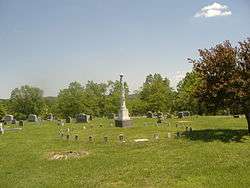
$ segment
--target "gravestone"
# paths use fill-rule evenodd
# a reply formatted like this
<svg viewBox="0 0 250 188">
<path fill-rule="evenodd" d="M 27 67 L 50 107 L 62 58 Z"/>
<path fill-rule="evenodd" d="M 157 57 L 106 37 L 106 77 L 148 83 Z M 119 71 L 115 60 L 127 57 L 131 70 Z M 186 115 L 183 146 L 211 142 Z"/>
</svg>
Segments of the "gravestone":
<svg viewBox="0 0 250 188">
<path fill-rule="evenodd" d="M 93 137 L 91 136 L 89 136 L 89 142 L 92 142 L 93 141 Z"/>
<path fill-rule="evenodd" d="M 147 118 L 153 118 L 154 116 L 153 112 L 149 111 L 148 111 L 146 115 Z"/>
<path fill-rule="evenodd" d="M 11 123 L 12 124 L 16 124 L 17 123 L 16 119 L 13 119 Z"/>
<path fill-rule="evenodd" d="M 3 125 L 4 124 L 0 123 L 0 134 L 4 134 L 4 130 Z"/>
<path fill-rule="evenodd" d="M 167 136 L 169 138 L 171 138 L 171 133 L 168 133 Z"/>
<path fill-rule="evenodd" d="M 47 120 L 49 121 L 53 121 L 54 119 L 54 118 L 52 113 L 48 114 Z"/>
<path fill-rule="evenodd" d="M 176 135 L 178 139 L 180 136 L 180 132 L 177 132 Z"/>
<path fill-rule="evenodd" d="M 37 122 L 38 120 L 37 115 L 33 114 L 30 114 L 28 117 L 28 121 L 31 122 Z"/>
<path fill-rule="evenodd" d="M 106 136 L 104 136 L 104 142 L 107 143 L 108 141 L 108 137 Z"/>
<path fill-rule="evenodd" d="M 119 137 L 119 141 L 123 142 L 124 138 L 123 134 L 120 134 Z"/>
<path fill-rule="evenodd" d="M 10 123 L 12 122 L 14 118 L 13 115 L 5 115 L 5 117 L 3 119 L 5 122 Z"/>
<path fill-rule="evenodd" d="M 79 139 L 78 135 L 75 135 L 75 140 L 77 141 Z"/>
<path fill-rule="evenodd" d="M 72 119 L 69 115 L 66 119 L 66 123 L 71 123 Z"/>
<path fill-rule="evenodd" d="M 85 123 L 89 122 L 89 120 L 90 116 L 82 113 L 77 115 L 76 116 L 76 122 L 79 123 Z"/>
<path fill-rule="evenodd" d="M 22 120 L 19 121 L 19 126 L 24 126 L 24 121 Z"/>
<path fill-rule="evenodd" d="M 154 139 L 157 139 L 155 140 L 159 139 L 159 134 L 154 134 Z"/>
</svg>

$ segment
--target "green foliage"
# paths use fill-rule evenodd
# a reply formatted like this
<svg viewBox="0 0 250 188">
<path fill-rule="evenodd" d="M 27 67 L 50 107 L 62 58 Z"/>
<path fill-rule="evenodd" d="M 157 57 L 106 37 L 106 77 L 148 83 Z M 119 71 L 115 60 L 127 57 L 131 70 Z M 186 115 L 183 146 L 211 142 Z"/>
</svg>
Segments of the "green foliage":
<svg viewBox="0 0 250 188">
<path fill-rule="evenodd" d="M 168 79 L 166 78 L 162 78 L 161 74 L 157 74 L 151 75 L 151 74 L 147 76 L 141 92 L 140 95 L 141 100 L 145 103 L 146 107 L 145 111 L 151 111 L 156 112 L 160 111 L 163 112 L 167 112 L 171 111 L 172 104 L 173 98 L 173 91 L 171 87 L 170 88 L 170 83 Z"/>
<path fill-rule="evenodd" d="M 84 89 L 82 85 L 81 87 L 81 84 L 77 82 L 74 82 L 70 83 L 68 88 L 66 89 L 64 89 L 59 92 L 56 106 L 57 112 L 60 115 L 65 118 L 68 116 L 75 117 L 76 114 L 81 113 L 85 111 L 85 105 L 84 100 L 85 96 L 84 93 Z"/>
<path fill-rule="evenodd" d="M 85 87 L 84 93 L 85 95 L 85 99 L 86 113 L 89 114 L 100 117 L 101 115 L 102 117 L 105 113 L 105 106 L 107 87 L 108 87 L 107 84 L 103 83 L 97 84 L 99 83 L 95 83 L 92 81 L 88 81 L 88 82 Z"/>
<path fill-rule="evenodd" d="M 234 108 L 238 109 L 243 108 L 245 114 L 247 118 L 248 124 L 248 129 L 250 133 L 250 92 L 249 88 L 250 80 L 250 39 L 246 40 L 248 41 L 241 42 L 239 47 L 233 47 L 229 41 L 225 41 L 224 43 L 216 45 L 216 46 L 210 49 L 199 50 L 199 54 L 200 56 L 198 60 L 191 60 L 194 66 L 194 71 L 199 75 L 197 76 L 201 79 L 201 83 L 198 88 L 197 92 L 197 96 L 200 100 L 205 102 L 211 109 L 215 111 L 219 109 L 226 108 Z"/>
<path fill-rule="evenodd" d="M 11 111 L 12 113 L 13 111 L 14 115 L 18 115 L 20 114 L 28 116 L 30 114 L 35 114 L 40 115 L 43 110 L 44 107 L 43 92 L 41 89 L 34 87 L 26 85 L 24 86 L 19 87 L 21 88 L 16 88 L 11 92 L 10 103 L 9 103 Z"/>
<path fill-rule="evenodd" d="M 6 110 L 5 106 L 1 103 L 0 104 L 0 119 L 2 119 L 6 114 Z"/>
<path fill-rule="evenodd" d="M 190 111 L 194 114 L 197 114 L 201 112 L 201 105 L 197 98 L 195 97 L 195 93 L 197 90 L 198 85 L 199 87 L 200 81 L 200 80 L 195 72 L 191 72 L 186 74 L 185 78 L 184 78 L 178 83 L 177 88 L 177 92 L 175 97 L 174 106 L 175 110 L 180 111 Z"/>
</svg>

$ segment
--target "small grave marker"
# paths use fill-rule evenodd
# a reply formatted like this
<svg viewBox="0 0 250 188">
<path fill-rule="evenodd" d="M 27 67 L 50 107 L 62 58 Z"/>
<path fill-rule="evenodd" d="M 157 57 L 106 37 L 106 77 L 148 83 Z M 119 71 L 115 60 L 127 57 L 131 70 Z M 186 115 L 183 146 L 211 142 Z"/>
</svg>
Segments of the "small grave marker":
<svg viewBox="0 0 250 188">
<path fill-rule="evenodd" d="M 22 120 L 19 121 L 19 126 L 24 126 L 24 121 Z"/>
<path fill-rule="evenodd" d="M 154 139 L 158 140 L 159 138 L 159 134 L 154 134 Z"/>
<path fill-rule="evenodd" d="M 177 132 L 176 135 L 178 139 L 180 136 L 180 132 Z"/>
<path fill-rule="evenodd" d="M 104 136 L 104 142 L 107 143 L 108 141 L 108 137 L 106 136 Z"/>
<path fill-rule="evenodd" d="M 77 141 L 79 139 L 78 135 L 75 135 L 75 140 Z"/>
<path fill-rule="evenodd" d="M 89 142 L 92 142 L 93 141 L 93 137 L 91 136 L 89 136 Z"/>
<path fill-rule="evenodd" d="M 192 131 L 192 127 L 191 128 L 190 126 L 189 131 L 191 134 L 193 130 Z"/>
<path fill-rule="evenodd" d="M 171 138 L 171 133 L 168 133 L 167 136 L 169 138 Z"/>
<path fill-rule="evenodd" d="M 124 137 L 123 134 L 120 134 L 119 137 L 119 141 L 123 142 L 124 141 Z"/>
<path fill-rule="evenodd" d="M 0 134 L 4 134 L 4 130 L 3 125 L 4 124 L 0 123 Z"/>
</svg>

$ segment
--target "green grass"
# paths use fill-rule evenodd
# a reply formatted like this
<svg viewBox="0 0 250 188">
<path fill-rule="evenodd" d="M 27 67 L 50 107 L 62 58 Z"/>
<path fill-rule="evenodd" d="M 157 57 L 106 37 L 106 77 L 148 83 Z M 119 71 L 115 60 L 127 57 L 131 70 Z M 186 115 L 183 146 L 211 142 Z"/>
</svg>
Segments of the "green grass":
<svg viewBox="0 0 250 188">
<path fill-rule="evenodd" d="M 0 135 L 0 187 L 122 187 L 250 187 L 250 138 L 247 134 L 246 128 L 247 126 L 244 118 L 236 119 L 228 117 L 190 117 L 191 123 L 193 130 L 192 134 L 185 134 L 185 128 L 181 126 L 176 127 L 176 119 L 169 120 L 170 125 L 164 124 L 160 126 L 155 126 L 156 119 L 133 119 L 134 126 L 130 128 L 117 128 L 111 126 L 112 120 L 102 119 L 96 119 L 87 124 L 72 124 L 62 127 L 58 127 L 56 123 L 50 122 L 45 122 L 42 126 L 30 123 L 26 123 L 22 131 L 7 131 L 4 135 Z M 57 160 L 48 160 L 48 153 L 55 151 L 71 151 L 69 150 L 78 151 L 83 150 L 89 152 L 89 154 L 79 159 Z M 60 129 L 66 130 L 69 125 L 70 129 L 70 140 L 68 141 L 58 135 Z M 150 141 L 146 143 L 136 143 L 132 140 L 137 138 L 148 138 Z M 126 142 L 121 144 L 117 139 L 120 133 L 124 134 Z M 182 137 L 177 139 L 173 136 L 178 131 L 183 133 Z M 95 141 L 91 143 L 87 140 L 90 135 L 94 137 Z M 156 133 L 160 135 L 160 139 L 156 141 L 153 137 Z M 108 143 L 104 143 L 103 136 L 108 136 Z M 79 136 L 79 140 L 75 142 L 74 137 L 75 133 Z M 172 138 L 167 138 L 167 132 L 172 132 Z M 149 126 L 144 126 L 144 122 L 148 122 Z M 101 123 L 104 127 L 98 127 Z"/>
</svg>

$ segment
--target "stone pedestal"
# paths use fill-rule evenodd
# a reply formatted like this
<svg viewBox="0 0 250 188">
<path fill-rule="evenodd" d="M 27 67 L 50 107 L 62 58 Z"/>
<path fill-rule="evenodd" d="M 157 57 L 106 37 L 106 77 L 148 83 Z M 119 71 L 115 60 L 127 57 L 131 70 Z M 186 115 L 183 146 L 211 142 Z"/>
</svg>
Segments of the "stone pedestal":
<svg viewBox="0 0 250 188">
<path fill-rule="evenodd" d="M 116 119 L 115 122 L 115 126 L 118 127 L 131 127 L 132 125 L 132 120 L 120 120 Z"/>
</svg>

